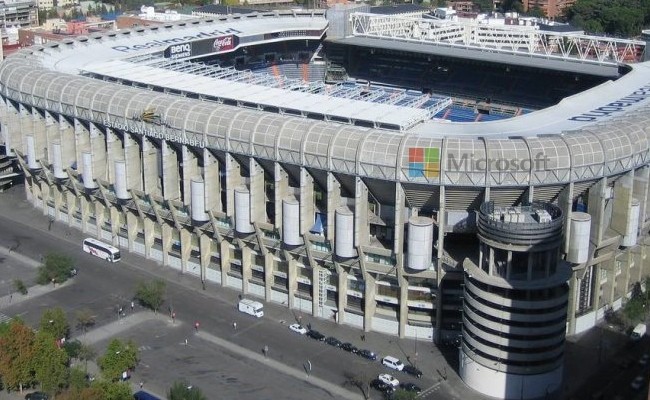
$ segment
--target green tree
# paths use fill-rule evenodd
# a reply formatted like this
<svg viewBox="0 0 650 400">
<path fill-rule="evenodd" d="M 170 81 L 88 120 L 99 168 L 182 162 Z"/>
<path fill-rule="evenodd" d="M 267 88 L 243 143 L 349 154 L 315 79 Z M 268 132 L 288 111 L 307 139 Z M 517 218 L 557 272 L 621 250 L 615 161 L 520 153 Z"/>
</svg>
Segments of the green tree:
<svg viewBox="0 0 650 400">
<path fill-rule="evenodd" d="M 88 381 L 86 378 L 86 372 L 78 367 L 71 367 L 69 373 L 69 387 L 73 389 L 77 389 L 79 391 L 89 386 Z"/>
<path fill-rule="evenodd" d="M 57 283 L 64 283 L 70 276 L 70 270 L 73 268 L 74 262 L 72 258 L 61 254 L 53 253 L 45 256 L 43 261 L 43 265 L 39 267 L 38 271 L 37 282 L 42 285 L 49 284 L 53 280 Z"/>
<path fill-rule="evenodd" d="M 27 295 L 28 294 L 28 290 L 25 284 L 22 280 L 18 279 L 15 279 L 13 282 L 14 288 L 17 292 L 23 295 Z"/>
<path fill-rule="evenodd" d="M 55 307 L 57 308 L 48 309 L 44 311 L 41 317 L 39 328 L 40 332 L 46 332 L 52 335 L 55 339 L 67 338 L 69 334 L 69 325 L 65 313 L 61 307 Z"/>
<path fill-rule="evenodd" d="M 79 350 L 78 354 L 78 358 L 79 360 L 84 362 L 85 364 L 85 371 L 87 371 L 88 363 L 88 361 L 94 360 L 97 355 L 97 354 L 94 348 L 89 345 L 83 344 L 82 344 Z"/>
<path fill-rule="evenodd" d="M 76 340 L 67 340 L 63 346 L 63 348 L 66 353 L 70 359 L 77 359 L 79 358 L 79 354 L 83 345 L 80 341 Z"/>
<path fill-rule="evenodd" d="M 90 309 L 84 308 L 76 312 L 76 325 L 77 329 L 82 330 L 84 334 L 87 332 L 87 329 L 95 325 L 95 317 Z"/>
<path fill-rule="evenodd" d="M 162 280 L 158 279 L 147 283 L 141 282 L 137 285 L 136 290 L 135 299 L 142 305 L 151 309 L 156 313 L 160 307 L 164 302 L 164 296 L 166 287 L 166 283 Z"/>
<path fill-rule="evenodd" d="M 19 320 L 13 320 L 10 325 L 8 334 L 0 339 L 0 376 L 2 376 L 4 387 L 8 389 L 18 389 L 22 392 L 24 386 L 30 386 L 34 381 L 32 372 L 31 363 L 34 352 L 34 341 L 35 335 L 32 329 Z"/>
<path fill-rule="evenodd" d="M 95 397 L 104 400 L 133 400 L 133 393 L 130 387 L 127 383 L 121 382 L 113 382 L 106 380 L 100 380 L 92 383 L 91 388 L 96 389 L 101 393 L 101 397 Z"/>
<path fill-rule="evenodd" d="M 32 366 L 36 380 L 40 383 L 42 391 L 53 395 L 65 387 L 68 379 L 68 364 L 69 360 L 65 351 L 57 346 L 55 337 L 49 333 L 41 330 L 36 336 L 34 347 L 34 356 L 32 360 Z"/>
<path fill-rule="evenodd" d="M 109 344 L 103 356 L 98 359 L 98 364 L 105 378 L 109 380 L 117 380 L 121 378 L 123 372 L 124 372 L 135 367 L 138 361 L 138 352 L 135 343 L 131 341 L 125 343 L 117 339 L 113 339 Z"/>
<path fill-rule="evenodd" d="M 168 396 L 169 400 L 205 400 L 207 399 L 203 394 L 200 388 L 190 385 L 186 382 L 182 381 L 177 381 L 173 383 L 168 392 Z"/>
</svg>

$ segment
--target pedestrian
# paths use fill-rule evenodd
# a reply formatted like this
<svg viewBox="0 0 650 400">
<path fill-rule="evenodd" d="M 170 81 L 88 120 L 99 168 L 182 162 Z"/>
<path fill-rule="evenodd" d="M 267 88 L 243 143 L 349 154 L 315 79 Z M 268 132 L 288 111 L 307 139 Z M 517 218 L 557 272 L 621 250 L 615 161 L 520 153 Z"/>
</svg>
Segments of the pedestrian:
<svg viewBox="0 0 650 400">
<path fill-rule="evenodd" d="M 238 296 L 239 301 L 240 300 L 242 300 L 242 296 L 240 293 Z"/>
<path fill-rule="evenodd" d="M 365 341 L 365 334 L 361 334 L 361 341 Z"/>
<path fill-rule="evenodd" d="M 266 344 L 263 349 L 263 353 L 266 359 L 268 356 L 268 347 Z"/>
<path fill-rule="evenodd" d="M 235 322 L 233 322 L 233 327 L 235 331 L 237 328 L 237 323 Z"/>
<path fill-rule="evenodd" d="M 134 301 L 131 301 L 131 310 L 134 311 L 134 305 L 135 307 Z"/>
<path fill-rule="evenodd" d="M 140 381 L 139 384 L 140 389 L 144 388 L 143 387 L 143 381 Z"/>
<path fill-rule="evenodd" d="M 195 330 L 198 334 L 199 330 L 199 327 L 200 325 L 198 321 L 196 321 L 194 325 L 195 329 Z"/>
<path fill-rule="evenodd" d="M 186 347 L 188 344 L 188 340 L 189 339 L 185 338 L 185 343 Z"/>
</svg>

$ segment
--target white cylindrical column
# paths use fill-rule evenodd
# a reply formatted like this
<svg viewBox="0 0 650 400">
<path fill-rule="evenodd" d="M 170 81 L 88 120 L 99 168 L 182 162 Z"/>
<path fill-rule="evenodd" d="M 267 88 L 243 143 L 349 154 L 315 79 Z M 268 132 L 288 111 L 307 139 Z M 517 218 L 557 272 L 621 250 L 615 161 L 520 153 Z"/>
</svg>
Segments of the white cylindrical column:
<svg viewBox="0 0 650 400">
<path fill-rule="evenodd" d="M 203 179 L 200 177 L 195 177 L 191 179 L 191 212 L 192 220 L 199 222 L 205 222 L 209 219 L 205 209 L 205 185 Z"/>
<path fill-rule="evenodd" d="M 35 140 L 33 135 L 26 135 L 26 152 L 28 168 L 34 170 L 40 168 L 39 164 L 36 159 L 35 144 Z"/>
<path fill-rule="evenodd" d="M 68 177 L 66 173 L 63 169 L 62 154 L 61 145 L 60 141 L 54 141 L 52 144 L 52 169 L 54 177 L 58 179 L 64 179 Z"/>
<path fill-rule="evenodd" d="M 92 153 L 89 151 L 84 151 L 82 154 L 83 169 L 82 173 L 82 177 L 83 183 L 85 188 L 89 189 L 93 189 L 98 188 L 94 180 L 93 168 L 92 157 Z"/>
<path fill-rule="evenodd" d="M 292 246 L 303 245 L 302 239 L 300 236 L 300 206 L 298 200 L 292 197 L 283 200 L 282 215 L 282 226 L 283 240 L 285 244 Z"/>
<path fill-rule="evenodd" d="M 408 231 L 408 268 L 415 270 L 425 270 L 429 268 L 431 264 L 433 245 L 433 219 L 425 217 L 416 216 L 409 218 Z"/>
<path fill-rule="evenodd" d="M 346 207 L 342 207 L 335 210 L 335 250 L 337 256 L 345 258 L 355 257 L 356 255 L 354 244 L 354 213 Z"/>
<path fill-rule="evenodd" d="M 115 193 L 117 198 L 123 200 L 127 200 L 131 198 L 130 194 L 127 188 L 127 181 L 126 160 L 116 160 L 114 165 L 115 167 L 115 178 L 114 187 Z"/>
<path fill-rule="evenodd" d="M 570 231 L 569 246 L 566 259 L 569 262 L 578 264 L 587 262 L 589 255 L 590 232 L 591 224 L 591 215 L 583 212 L 574 212 L 571 214 L 570 227 Z"/>
<path fill-rule="evenodd" d="M 251 223 L 250 212 L 250 191 L 245 187 L 239 187 L 234 190 L 235 220 L 235 230 L 240 233 L 249 234 L 254 232 L 254 227 Z"/>
<path fill-rule="evenodd" d="M 629 247 L 636 245 L 637 241 L 637 235 L 639 224 L 640 207 L 640 203 L 638 199 L 633 198 L 626 227 L 626 231 L 621 243 L 622 246 Z"/>
</svg>

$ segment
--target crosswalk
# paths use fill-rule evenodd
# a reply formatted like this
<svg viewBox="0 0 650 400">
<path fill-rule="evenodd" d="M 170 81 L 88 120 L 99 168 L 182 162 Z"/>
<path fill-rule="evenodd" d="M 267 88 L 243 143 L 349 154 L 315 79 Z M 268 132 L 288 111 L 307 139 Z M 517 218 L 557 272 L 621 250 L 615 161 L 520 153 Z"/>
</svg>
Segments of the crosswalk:
<svg viewBox="0 0 650 400">
<path fill-rule="evenodd" d="M 142 345 L 144 346 L 141 346 L 137 349 L 141 352 L 143 351 L 152 350 L 152 347 L 147 345 Z"/>
<path fill-rule="evenodd" d="M 1 313 L 0 313 L 0 323 L 7 323 L 11 321 L 13 319 L 5 314 Z"/>
</svg>

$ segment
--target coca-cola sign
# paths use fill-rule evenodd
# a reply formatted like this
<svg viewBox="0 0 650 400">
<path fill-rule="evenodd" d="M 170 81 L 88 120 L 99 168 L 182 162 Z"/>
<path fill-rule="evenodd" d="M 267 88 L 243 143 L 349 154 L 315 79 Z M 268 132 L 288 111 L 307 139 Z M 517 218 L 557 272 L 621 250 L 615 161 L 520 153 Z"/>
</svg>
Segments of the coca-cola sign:
<svg viewBox="0 0 650 400">
<path fill-rule="evenodd" d="M 213 48 L 215 52 L 230 50 L 234 48 L 234 44 L 233 35 L 228 35 L 230 36 L 224 36 L 216 38 L 213 43 Z"/>
</svg>

